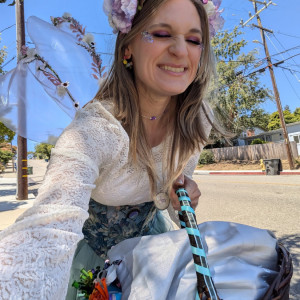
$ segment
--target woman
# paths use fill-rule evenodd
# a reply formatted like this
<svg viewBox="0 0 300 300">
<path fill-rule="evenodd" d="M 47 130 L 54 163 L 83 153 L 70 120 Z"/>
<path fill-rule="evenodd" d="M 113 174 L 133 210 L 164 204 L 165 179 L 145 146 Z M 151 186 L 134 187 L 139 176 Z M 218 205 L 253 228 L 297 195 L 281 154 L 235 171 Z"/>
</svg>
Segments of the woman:
<svg viewBox="0 0 300 300">
<path fill-rule="evenodd" d="M 74 272 L 81 267 L 92 267 L 100 263 L 110 248 L 121 240 L 142 235 L 159 233 L 171 229 L 169 215 L 157 209 L 167 209 L 170 200 L 175 211 L 180 209 L 174 190 L 183 184 L 191 196 L 193 207 L 197 205 L 200 193 L 196 184 L 191 178 L 201 150 L 208 136 L 211 125 L 203 101 L 212 70 L 208 21 L 203 4 L 198 0 L 150 0 L 129 2 L 123 13 L 120 1 L 114 1 L 113 5 L 105 4 L 111 15 L 110 21 L 118 33 L 115 50 L 115 60 L 108 77 L 94 100 L 78 112 L 74 120 L 65 130 L 59 139 L 53 151 L 44 181 L 34 205 L 29 209 L 10 227 L 1 233 L 0 250 L 1 279 L 0 286 L 0 299 L 65 299 L 73 256 L 72 276 L 79 277 Z M 83 237 L 82 230 L 86 239 L 77 244 Z M 70 291 L 68 298 L 73 299 Z"/>
</svg>

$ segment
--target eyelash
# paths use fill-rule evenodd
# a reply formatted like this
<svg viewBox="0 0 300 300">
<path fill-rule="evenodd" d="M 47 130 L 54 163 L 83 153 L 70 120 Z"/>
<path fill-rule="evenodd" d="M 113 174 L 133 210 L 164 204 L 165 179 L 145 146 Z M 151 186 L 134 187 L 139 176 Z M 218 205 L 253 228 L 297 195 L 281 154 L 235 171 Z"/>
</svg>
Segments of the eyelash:
<svg viewBox="0 0 300 300">
<path fill-rule="evenodd" d="M 171 38 L 172 36 L 168 34 L 153 33 L 153 35 L 152 33 L 153 37 L 160 38 Z M 192 40 L 188 40 L 186 41 L 196 46 L 199 46 L 203 48 L 203 43 L 199 41 Z"/>
</svg>

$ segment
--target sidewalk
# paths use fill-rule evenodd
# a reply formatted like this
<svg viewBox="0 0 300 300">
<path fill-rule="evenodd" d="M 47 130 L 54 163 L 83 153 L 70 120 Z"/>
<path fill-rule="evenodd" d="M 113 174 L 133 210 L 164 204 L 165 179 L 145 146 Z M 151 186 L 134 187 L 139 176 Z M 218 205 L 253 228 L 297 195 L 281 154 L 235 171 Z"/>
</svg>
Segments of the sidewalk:
<svg viewBox="0 0 300 300">
<path fill-rule="evenodd" d="M 17 191 L 16 178 L 17 174 L 13 171 L 11 161 L 4 173 L 0 173 L 0 231 L 7 227 L 15 222 L 18 217 L 29 208 L 32 206 L 37 190 L 41 184 L 43 180 L 47 165 L 47 163 L 43 161 L 29 161 L 29 166 L 33 166 L 33 175 L 28 175 L 28 200 L 17 200 L 16 197 Z"/>
<path fill-rule="evenodd" d="M 16 200 L 16 178 L 0 178 L 0 230 L 2 230 L 15 222 L 16 219 L 25 211 L 32 206 L 33 201 L 35 197 L 31 192 L 28 196 L 28 200 Z"/>
<path fill-rule="evenodd" d="M 261 175 L 266 176 L 266 173 L 262 171 L 256 170 L 225 170 L 221 171 L 213 170 L 195 170 L 194 173 L 196 175 Z M 300 175 L 300 171 L 299 169 L 297 170 L 287 170 L 280 172 L 280 175 Z M 270 176 L 279 176 L 277 175 L 267 175 Z"/>
</svg>

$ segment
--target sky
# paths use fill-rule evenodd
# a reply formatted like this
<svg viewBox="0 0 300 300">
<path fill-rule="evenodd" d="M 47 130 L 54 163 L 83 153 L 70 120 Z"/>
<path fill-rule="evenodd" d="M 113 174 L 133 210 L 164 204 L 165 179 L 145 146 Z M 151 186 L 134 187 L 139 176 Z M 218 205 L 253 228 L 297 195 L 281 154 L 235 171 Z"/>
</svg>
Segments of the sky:
<svg viewBox="0 0 300 300">
<path fill-rule="evenodd" d="M 286 61 L 278 67 L 274 68 L 275 75 L 280 97 L 282 103 L 282 107 L 289 106 L 292 111 L 297 107 L 300 107 L 300 20 L 299 16 L 300 8 L 300 0 L 276 0 L 276 5 L 269 5 L 260 15 L 263 27 L 273 30 L 273 34 L 268 34 L 267 42 L 273 62 L 284 60 Z M 84 1 L 72 0 L 53 0 L 49 1 L 41 0 L 25 0 L 25 21 L 30 16 L 36 16 L 46 21 L 50 21 L 50 16 L 62 16 L 65 11 L 69 13 L 82 24 L 86 27 L 86 31 L 94 34 L 96 43 L 97 52 L 100 52 L 103 61 L 103 65 L 109 66 L 114 48 L 114 36 L 110 27 L 106 16 L 102 10 L 103 0 L 88 0 Z M 13 1 L 8 0 L 6 4 L 0 4 L 0 26 L 1 40 L 0 47 L 4 45 L 8 47 L 7 49 L 8 55 L 5 64 L 4 70 L 8 71 L 12 69 L 16 66 L 16 59 L 10 60 L 16 55 L 15 8 L 7 5 Z M 248 0 L 223 0 L 220 8 L 224 9 L 222 15 L 226 21 L 223 30 L 231 30 L 241 23 L 241 18 L 245 23 L 249 18 L 249 13 L 254 14 L 253 4 Z M 239 26 L 243 34 L 242 36 L 248 43 L 245 49 L 245 53 L 255 48 L 259 51 L 258 58 L 265 58 L 264 50 L 261 44 L 261 38 L 259 29 L 252 27 L 251 24 L 257 24 L 256 17 L 244 27 Z M 268 70 L 260 76 L 260 83 L 272 91 L 272 86 L 270 76 Z M 276 105 L 274 101 L 268 101 L 262 105 L 262 108 L 271 113 L 277 110 Z M 28 141 L 28 150 L 33 151 L 35 143 Z M 264 5 L 258 4 L 258 9 Z M 27 42 L 30 37 L 26 36 Z M 254 39 L 259 43 L 252 42 Z"/>
</svg>

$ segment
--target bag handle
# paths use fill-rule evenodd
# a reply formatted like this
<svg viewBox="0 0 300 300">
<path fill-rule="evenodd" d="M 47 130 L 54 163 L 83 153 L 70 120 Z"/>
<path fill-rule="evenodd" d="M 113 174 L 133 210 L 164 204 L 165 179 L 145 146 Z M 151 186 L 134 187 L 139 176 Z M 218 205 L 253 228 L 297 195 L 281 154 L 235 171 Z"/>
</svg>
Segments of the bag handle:
<svg viewBox="0 0 300 300">
<path fill-rule="evenodd" d="M 201 238 L 200 232 L 198 228 L 196 219 L 195 212 L 191 205 L 191 201 L 186 190 L 183 188 L 179 188 L 176 192 L 179 201 L 181 206 L 181 212 L 179 212 L 179 217 L 182 228 L 185 228 L 188 234 L 192 250 L 197 279 L 197 291 L 196 300 L 200 299 L 201 300 L 203 299 L 203 295 L 205 294 L 208 300 L 220 300 L 213 282 L 207 261 L 206 255 Z"/>
</svg>

